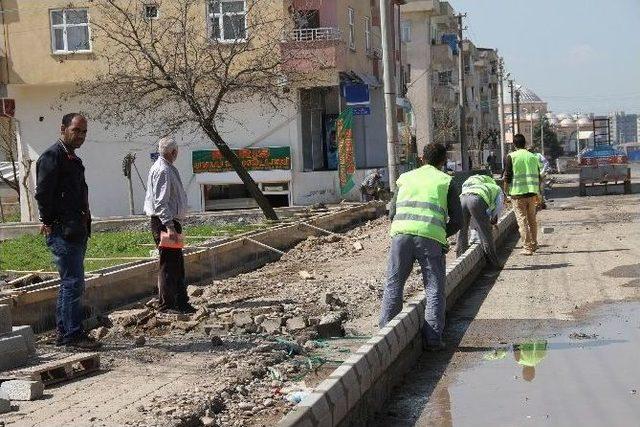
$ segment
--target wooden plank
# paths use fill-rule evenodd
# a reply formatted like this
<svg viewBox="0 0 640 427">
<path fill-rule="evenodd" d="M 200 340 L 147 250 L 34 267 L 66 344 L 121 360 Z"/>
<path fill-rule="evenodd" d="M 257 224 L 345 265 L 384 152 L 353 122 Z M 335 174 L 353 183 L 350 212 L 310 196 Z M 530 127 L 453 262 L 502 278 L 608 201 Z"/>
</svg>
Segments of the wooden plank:
<svg viewBox="0 0 640 427">
<path fill-rule="evenodd" d="M 45 387 L 62 382 L 69 381 L 87 375 L 100 369 L 100 359 L 98 353 L 79 353 L 62 359 L 7 373 L 9 377 L 18 378 L 25 378 L 42 381 Z"/>
</svg>

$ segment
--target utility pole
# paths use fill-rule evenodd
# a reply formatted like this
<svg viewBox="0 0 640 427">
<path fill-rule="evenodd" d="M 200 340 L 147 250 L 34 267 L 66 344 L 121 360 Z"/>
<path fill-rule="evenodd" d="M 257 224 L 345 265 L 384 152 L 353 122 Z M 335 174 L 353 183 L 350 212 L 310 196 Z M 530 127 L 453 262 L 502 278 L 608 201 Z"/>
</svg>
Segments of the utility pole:
<svg viewBox="0 0 640 427">
<path fill-rule="evenodd" d="M 517 132 L 515 133 L 520 133 L 520 91 L 516 90 L 515 94 L 516 104 L 516 118 Z"/>
<path fill-rule="evenodd" d="M 514 82 L 511 78 L 511 80 L 509 80 L 510 93 L 511 103 L 511 123 L 512 139 L 516 132 L 515 127 L 515 113 L 514 92 Z"/>
<path fill-rule="evenodd" d="M 503 91 L 504 69 L 504 63 L 503 58 L 498 57 L 498 61 L 499 73 L 498 79 L 499 89 L 499 116 L 500 138 L 501 165 L 504 171 L 505 143 L 505 137 L 504 114 L 504 96 Z"/>
<path fill-rule="evenodd" d="M 396 146 L 398 142 L 398 132 L 396 102 L 395 61 L 395 45 L 391 28 L 392 23 L 391 18 L 391 1 L 387 0 L 379 0 L 380 13 L 382 46 L 383 54 L 383 67 L 386 121 L 387 143 L 388 167 L 389 183 L 391 192 L 395 194 L 396 188 L 396 179 L 397 175 L 396 166 Z"/>
<path fill-rule="evenodd" d="M 463 171 L 469 170 L 469 163 L 468 148 L 466 142 L 466 122 L 465 103 L 466 93 L 464 72 L 465 70 L 464 64 L 463 43 L 463 19 L 467 14 L 457 14 L 458 26 L 458 60 L 459 82 L 459 139 L 461 154 Z"/>
</svg>

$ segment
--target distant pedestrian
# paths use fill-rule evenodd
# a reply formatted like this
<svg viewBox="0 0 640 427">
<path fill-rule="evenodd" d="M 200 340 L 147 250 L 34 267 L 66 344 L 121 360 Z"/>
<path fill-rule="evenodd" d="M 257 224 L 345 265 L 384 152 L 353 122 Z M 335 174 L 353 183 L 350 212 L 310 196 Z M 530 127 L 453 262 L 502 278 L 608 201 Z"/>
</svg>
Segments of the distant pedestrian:
<svg viewBox="0 0 640 427">
<path fill-rule="evenodd" d="M 492 231 L 492 224 L 496 224 L 503 207 L 503 195 L 502 190 L 492 177 L 484 175 L 472 175 L 463 184 L 460 198 L 462 211 L 462 223 L 457 242 L 457 255 L 461 256 L 468 248 L 468 231 L 471 223 L 479 234 L 485 255 L 490 266 L 496 269 L 502 268 L 502 264 L 498 259 Z"/>
<path fill-rule="evenodd" d="M 82 326 L 83 314 L 81 302 L 85 284 L 84 259 L 90 234 L 91 220 L 88 197 L 88 192 L 82 160 L 75 153 L 82 146 L 87 134 L 87 119 L 78 113 L 68 113 L 62 118 L 60 138 L 39 157 L 36 164 L 37 185 L 35 194 L 42 224 L 41 233 L 45 235 L 48 248 L 52 252 L 60 277 L 60 283 L 56 311 L 56 345 L 64 345 L 81 349 L 96 349 L 100 347 L 99 343 L 87 336 Z"/>
<path fill-rule="evenodd" d="M 397 191 L 390 205 L 391 230 L 392 240 L 387 271 L 387 280 L 384 291 L 381 316 L 379 326 L 383 327 L 401 311 L 403 303 L 403 291 L 405 283 L 411 272 L 415 261 L 420 264 L 426 296 L 425 321 L 422 330 L 424 347 L 428 350 L 441 350 L 446 347 L 442 339 L 445 321 L 446 296 L 445 292 L 446 276 L 445 254 L 449 251 L 447 237 L 457 233 L 461 220 L 459 195 L 451 185 L 452 177 L 442 171 L 447 161 L 446 148 L 441 144 L 428 144 L 424 150 L 424 158 L 426 165 L 401 175 L 397 181 Z"/>
<path fill-rule="evenodd" d="M 383 186 L 381 172 L 377 169 L 367 175 L 361 184 L 361 190 L 362 200 L 366 202 L 379 199 L 379 193 Z"/>
<path fill-rule="evenodd" d="M 536 153 L 540 162 L 541 167 L 540 176 L 540 208 L 546 209 L 546 201 L 547 197 L 546 192 L 546 180 L 547 176 L 551 173 L 551 166 L 549 160 L 541 153 Z"/>
<path fill-rule="evenodd" d="M 487 159 L 487 163 L 492 174 L 497 170 L 497 158 L 494 152 L 493 151 L 488 155 Z"/>
<path fill-rule="evenodd" d="M 513 139 L 516 150 L 508 155 L 506 159 L 504 178 L 504 191 L 513 199 L 515 211 L 521 237 L 523 241 L 523 255 L 531 256 L 538 249 L 536 212 L 540 190 L 540 172 L 541 166 L 537 155 L 525 150 L 526 140 L 522 134 L 516 134 Z"/>
<path fill-rule="evenodd" d="M 160 304 L 158 310 L 171 313 L 195 313 L 195 309 L 189 302 L 186 288 L 183 252 L 179 244 L 180 238 L 183 231 L 181 221 L 185 218 L 187 211 L 187 197 L 177 168 L 173 165 L 178 156 L 178 145 L 172 137 L 164 137 L 158 143 L 159 156 L 149 172 L 144 208 L 145 212 L 150 218 L 150 225 L 152 234 L 159 251 L 159 267 L 158 288 Z M 161 239 L 164 232 L 174 245 L 162 246 Z"/>
</svg>

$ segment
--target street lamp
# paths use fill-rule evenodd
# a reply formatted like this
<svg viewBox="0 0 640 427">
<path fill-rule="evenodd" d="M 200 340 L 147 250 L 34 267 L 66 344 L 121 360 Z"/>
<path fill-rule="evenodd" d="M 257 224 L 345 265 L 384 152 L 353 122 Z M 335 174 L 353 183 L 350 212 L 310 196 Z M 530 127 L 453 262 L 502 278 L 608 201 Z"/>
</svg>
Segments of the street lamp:
<svg viewBox="0 0 640 427">
<path fill-rule="evenodd" d="M 533 145 L 533 123 L 534 117 L 538 117 L 539 109 L 537 109 L 533 112 L 529 112 L 527 108 L 523 108 L 523 111 L 526 112 L 528 117 L 530 121 L 530 140 Z"/>
</svg>

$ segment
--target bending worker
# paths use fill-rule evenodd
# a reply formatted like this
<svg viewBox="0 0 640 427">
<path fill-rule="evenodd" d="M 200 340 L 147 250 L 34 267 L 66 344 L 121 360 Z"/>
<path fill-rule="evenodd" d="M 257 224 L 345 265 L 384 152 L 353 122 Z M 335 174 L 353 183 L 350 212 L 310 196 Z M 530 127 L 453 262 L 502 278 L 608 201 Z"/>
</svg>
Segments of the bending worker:
<svg viewBox="0 0 640 427">
<path fill-rule="evenodd" d="M 426 165 L 401 175 L 397 181 L 397 190 L 390 208 L 392 242 L 387 271 L 387 280 L 383 297 L 380 327 L 383 327 L 401 311 L 403 303 L 403 291 L 405 283 L 411 272 L 415 261 L 420 264 L 426 296 L 425 321 L 422 331 L 425 350 L 441 350 L 446 348 L 441 336 L 444 328 L 446 303 L 445 286 L 446 278 L 445 255 L 448 250 L 447 237 L 456 233 L 460 226 L 460 203 L 458 194 L 450 185 L 452 177 L 441 171 L 446 163 L 446 148 L 441 144 L 428 144 L 423 151 Z"/>
<path fill-rule="evenodd" d="M 468 233 L 471 218 L 475 228 L 479 235 L 488 263 L 494 268 L 499 269 L 503 267 L 498 259 L 492 231 L 492 224 L 495 225 L 503 208 L 503 192 L 492 177 L 484 175 L 472 175 L 463 184 L 460 198 L 462 211 L 462 222 L 457 245 L 457 256 L 461 256 L 468 249 Z"/>
<path fill-rule="evenodd" d="M 540 163 L 536 154 L 531 153 L 525 149 L 527 139 L 521 134 L 516 134 L 513 139 L 516 150 L 508 155 L 506 159 L 504 179 L 504 191 L 512 198 L 521 237 L 524 241 L 522 254 L 530 256 L 538 249 L 536 213 L 540 186 Z"/>
</svg>

